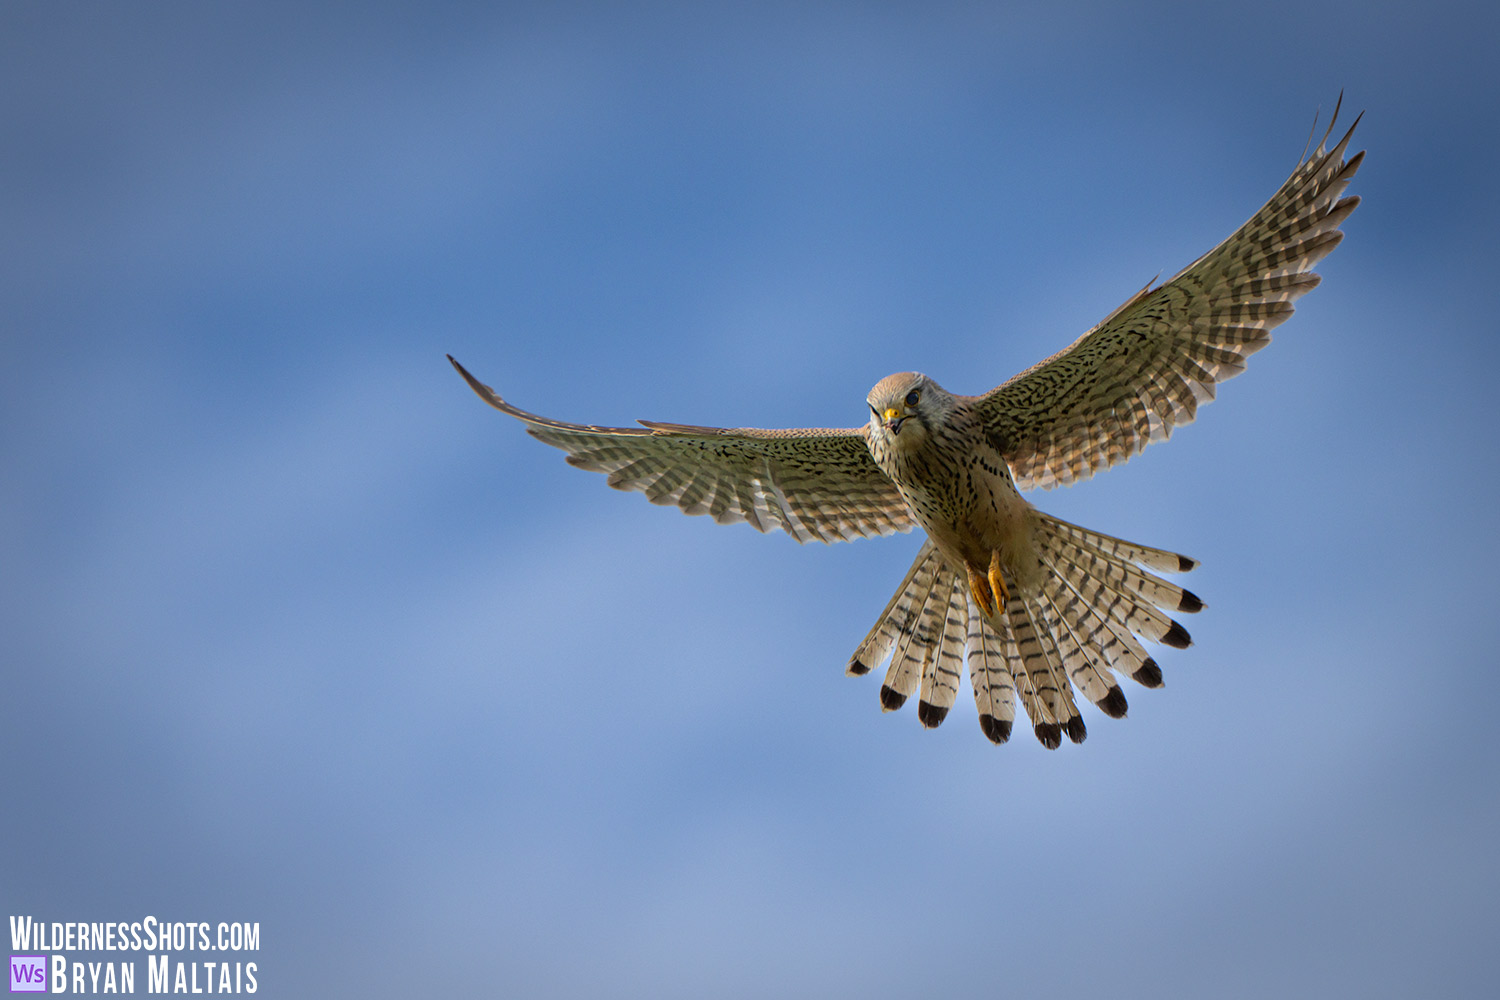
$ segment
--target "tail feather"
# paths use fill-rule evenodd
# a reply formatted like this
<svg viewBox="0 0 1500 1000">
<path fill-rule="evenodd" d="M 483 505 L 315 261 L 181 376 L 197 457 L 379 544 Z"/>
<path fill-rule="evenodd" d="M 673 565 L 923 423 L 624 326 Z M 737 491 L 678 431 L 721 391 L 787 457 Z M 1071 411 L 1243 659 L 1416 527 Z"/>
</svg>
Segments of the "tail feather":
<svg viewBox="0 0 1500 1000">
<path fill-rule="evenodd" d="M 846 673 L 852 676 L 863 675 L 882 662 L 890 652 L 902 631 L 910 629 L 916 620 L 918 594 L 924 595 L 930 588 L 932 579 L 943 567 L 942 560 L 929 540 L 922 546 L 915 560 L 875 624 L 856 650 L 846 668 Z"/>
<path fill-rule="evenodd" d="M 1013 665 L 1012 673 L 1018 698 L 1039 740 L 1050 749 L 1055 749 L 1060 743 L 1061 728 L 1048 714 L 1039 693 L 1037 679 L 1026 667 L 1020 641 L 1016 633 L 1018 629 L 1010 629 L 1001 636 L 1003 650 L 1007 660 Z"/>
<path fill-rule="evenodd" d="M 1056 681 L 1058 694 L 1055 700 L 1054 712 L 1070 740 L 1075 743 L 1082 743 L 1086 737 L 1086 727 L 1073 696 L 1073 664 L 1069 664 L 1068 651 L 1056 630 L 1056 623 L 1045 606 L 1046 594 L 1044 590 L 1036 596 L 1025 599 L 1026 610 L 1043 642 L 1043 649 L 1050 677 Z M 1087 670 L 1087 663 L 1075 663 L 1080 670 Z"/>
<path fill-rule="evenodd" d="M 1198 565 L 1198 561 L 1176 553 L 1131 542 L 1078 526 L 1054 517 L 1038 512 L 1036 527 L 1039 536 L 1060 536 L 1069 537 L 1087 544 L 1102 552 L 1126 561 L 1138 563 L 1160 572 L 1174 573 L 1190 571 Z"/>
<path fill-rule="evenodd" d="M 1107 615 L 1084 598 L 1065 577 L 1053 577 L 1064 586 L 1059 596 L 1061 605 L 1077 633 L 1083 636 L 1086 644 L 1101 654 L 1112 670 L 1129 675 L 1149 687 L 1161 686 L 1160 670 L 1127 626 Z"/>
<path fill-rule="evenodd" d="M 1069 678 L 1083 695 L 1112 717 L 1123 717 L 1126 707 L 1125 699 L 1102 653 L 1091 644 L 1088 632 L 1080 632 L 1065 610 L 1068 606 L 1059 604 L 1059 599 L 1071 598 L 1076 606 L 1077 595 L 1057 593 L 1061 588 L 1042 591 L 1040 606 L 1044 619 L 1044 626 L 1053 636 Z"/>
<path fill-rule="evenodd" d="M 974 694 L 981 727 L 987 737 L 997 744 L 1007 742 L 1014 724 L 1016 684 L 1009 664 L 1013 661 L 1006 655 L 1005 643 L 975 605 L 972 597 L 965 592 L 968 621 L 966 646 L 971 686 Z"/>
<path fill-rule="evenodd" d="M 850 660 L 847 673 L 862 674 L 890 658 L 880 696 L 885 710 L 894 711 L 920 690 L 918 717 L 929 729 L 942 723 L 956 700 L 965 659 L 982 730 L 992 742 L 1004 743 L 1012 733 L 1018 698 L 1043 746 L 1056 749 L 1064 736 L 1082 743 L 1087 731 L 1073 696 L 1074 687 L 1110 717 L 1124 717 L 1128 705 L 1115 674 L 1126 674 L 1149 688 L 1161 685 L 1161 670 L 1136 636 L 1181 647 L 1191 642 L 1186 631 L 1160 609 L 1193 613 L 1204 605 L 1194 594 L 1148 571 L 1180 572 L 1198 565 L 1188 557 L 1105 535 L 1037 513 L 1033 529 L 1042 581 L 1024 589 L 1014 586 L 1003 608 L 986 617 L 970 594 L 966 576 L 948 565 L 930 540 L 923 545 L 902 583 Z"/>
<path fill-rule="evenodd" d="M 895 646 L 880 694 L 884 710 L 892 711 L 900 708 L 917 689 L 932 660 L 936 658 L 936 645 L 943 640 L 942 622 L 947 610 L 950 572 L 935 571 L 921 574 L 907 593 L 915 589 L 918 599 L 911 604 L 918 611 L 910 623 L 899 627 Z"/>
<path fill-rule="evenodd" d="M 1131 677 L 1148 687 L 1162 687 L 1162 677 L 1159 667 L 1134 636 L 1126 628 L 1111 620 L 1101 619 L 1102 623 L 1110 634 L 1101 647 L 1107 655 L 1115 654 L 1120 657 L 1115 665 L 1117 669 L 1128 671 Z"/>
<path fill-rule="evenodd" d="M 1055 748 L 1064 729 L 1075 742 L 1082 742 L 1081 721 L 1066 673 L 1057 655 L 1052 636 L 1041 627 L 1041 617 L 1035 610 L 1033 600 L 1017 594 L 1007 602 L 1005 613 L 1012 625 L 1027 683 L 1041 709 L 1041 720 L 1029 710 L 1038 739 L 1050 748 Z"/>
<path fill-rule="evenodd" d="M 1125 625 L 1129 630 L 1150 640 L 1186 647 L 1187 633 L 1180 625 L 1162 613 L 1149 601 L 1140 599 L 1125 587 L 1119 561 L 1101 558 L 1091 558 L 1087 551 L 1081 551 L 1077 559 L 1070 559 L 1065 555 L 1054 555 L 1043 548 L 1041 553 L 1044 562 L 1088 605 L 1097 609 L 1105 616 Z"/>
<path fill-rule="evenodd" d="M 920 722 L 929 729 L 940 725 L 955 702 L 960 685 L 968 620 L 967 591 L 955 573 L 949 573 L 939 583 L 937 592 L 947 590 L 941 606 L 941 634 L 922 674 L 918 712 Z"/>
<path fill-rule="evenodd" d="M 1047 560 L 1068 562 L 1083 573 L 1101 581 L 1112 589 L 1130 594 L 1160 608 L 1192 614 L 1202 609 L 1204 603 L 1191 592 L 1106 551 L 1087 541 L 1066 535 L 1039 533 L 1039 547 Z"/>
</svg>

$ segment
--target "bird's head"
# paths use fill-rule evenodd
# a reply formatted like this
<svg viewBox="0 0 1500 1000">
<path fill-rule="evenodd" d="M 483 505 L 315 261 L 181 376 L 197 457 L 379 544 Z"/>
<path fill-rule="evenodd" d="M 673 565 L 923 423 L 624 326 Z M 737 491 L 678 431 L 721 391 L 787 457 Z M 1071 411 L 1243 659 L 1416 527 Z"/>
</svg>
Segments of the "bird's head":
<svg viewBox="0 0 1500 1000">
<path fill-rule="evenodd" d="M 871 412 L 870 431 L 872 438 L 897 451 L 907 451 L 920 446 L 926 441 L 945 408 L 944 402 L 949 395 L 936 383 L 921 373 L 906 372 L 891 375 L 878 382 L 866 397 Z"/>
</svg>

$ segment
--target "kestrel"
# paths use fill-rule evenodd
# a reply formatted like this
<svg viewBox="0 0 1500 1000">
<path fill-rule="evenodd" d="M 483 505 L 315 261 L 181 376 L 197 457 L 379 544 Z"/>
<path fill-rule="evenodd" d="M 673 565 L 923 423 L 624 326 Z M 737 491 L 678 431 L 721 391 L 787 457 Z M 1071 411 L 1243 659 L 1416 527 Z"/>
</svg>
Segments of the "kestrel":
<svg viewBox="0 0 1500 1000">
<path fill-rule="evenodd" d="M 1320 282 L 1311 267 L 1336 247 L 1359 197 L 1341 197 L 1365 155 L 1344 156 L 1358 119 L 1331 151 L 1325 148 L 1333 126 L 1270 200 L 1233 235 L 1163 284 L 1141 290 L 1073 344 L 981 396 L 953 395 L 923 373 L 895 373 L 876 384 L 867 397 L 869 421 L 850 429 L 731 429 L 642 421 L 639 429 L 564 423 L 516 408 L 448 358 L 485 402 L 525 423 L 529 434 L 568 453 L 569 464 L 608 475 L 608 484 L 722 523 L 744 521 L 763 533 L 780 529 L 799 541 L 835 541 L 922 528 L 928 538 L 888 604 L 849 661 L 846 673 L 860 676 L 890 658 L 879 697 L 886 712 L 896 710 L 919 691 L 918 718 L 928 728 L 939 726 L 955 702 L 965 659 L 983 733 L 996 744 L 1010 738 L 1018 696 L 1039 741 L 1050 749 L 1087 734 L 1073 695 L 1075 688 L 1110 717 L 1123 717 L 1128 706 L 1116 674 L 1156 688 L 1163 675 L 1139 639 L 1185 648 L 1192 640 L 1169 613 L 1200 611 L 1199 597 L 1156 574 L 1190 571 L 1197 561 L 1070 524 L 1037 510 L 1018 491 L 1072 484 L 1127 459 L 1195 418 L 1197 406 L 1214 398 L 1216 384 L 1238 374 L 1293 310 L 1293 302 Z"/>
</svg>

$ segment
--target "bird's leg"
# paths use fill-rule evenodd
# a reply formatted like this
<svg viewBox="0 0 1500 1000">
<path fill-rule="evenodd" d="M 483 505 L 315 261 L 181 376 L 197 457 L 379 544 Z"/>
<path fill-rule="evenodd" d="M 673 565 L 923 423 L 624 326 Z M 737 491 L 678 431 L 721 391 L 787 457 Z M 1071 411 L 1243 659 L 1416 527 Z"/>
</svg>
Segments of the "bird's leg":
<svg viewBox="0 0 1500 1000">
<path fill-rule="evenodd" d="M 976 602 L 986 617 L 993 616 L 994 610 L 993 597 L 988 579 L 976 570 L 974 566 L 965 560 L 965 565 L 969 587 Z"/>
<path fill-rule="evenodd" d="M 992 554 L 988 570 L 988 582 L 999 608 L 1003 608 L 1008 603 L 1009 595 L 1001 571 L 999 549 L 994 549 Z"/>
<path fill-rule="evenodd" d="M 991 617 L 1003 611 L 1010 597 L 1002 575 L 999 549 L 992 550 L 987 572 L 982 572 L 966 560 L 965 567 L 971 592 L 986 617 Z"/>
</svg>

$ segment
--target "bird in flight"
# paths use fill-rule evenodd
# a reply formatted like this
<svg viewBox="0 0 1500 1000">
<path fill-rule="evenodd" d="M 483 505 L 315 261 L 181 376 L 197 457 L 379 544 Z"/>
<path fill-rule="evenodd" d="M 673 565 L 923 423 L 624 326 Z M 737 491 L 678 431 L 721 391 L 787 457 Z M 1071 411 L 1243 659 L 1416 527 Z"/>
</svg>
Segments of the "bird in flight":
<svg viewBox="0 0 1500 1000">
<path fill-rule="evenodd" d="M 1110 717 L 1124 717 L 1128 705 L 1117 675 L 1157 688 L 1163 674 L 1140 640 L 1186 648 L 1190 634 L 1168 614 L 1198 612 L 1204 605 L 1194 594 L 1157 574 L 1191 571 L 1196 560 L 1068 523 L 1037 510 L 1019 491 L 1073 484 L 1126 460 L 1195 418 L 1197 406 L 1214 399 L 1216 384 L 1237 375 L 1320 279 L 1310 268 L 1337 246 L 1358 196 L 1341 197 L 1365 154 L 1344 155 L 1358 121 L 1328 150 L 1338 106 L 1322 140 L 1264 206 L 1231 236 L 1163 284 L 1141 290 L 1071 345 L 980 396 L 953 395 L 927 375 L 908 371 L 883 378 L 867 395 L 868 422 L 850 429 L 733 429 L 644 421 L 635 429 L 565 423 L 519 409 L 448 357 L 472 389 L 490 405 L 523 422 L 531 436 L 565 451 L 574 466 L 607 474 L 608 485 L 724 523 L 744 521 L 763 533 L 779 529 L 801 542 L 847 540 L 921 528 L 927 537 L 901 584 L 847 664 L 846 673 L 859 676 L 889 660 L 879 700 L 891 712 L 918 693 L 918 718 L 925 727 L 938 727 L 956 701 L 965 661 L 982 731 L 995 744 L 1010 738 L 1019 700 L 1038 740 L 1049 749 L 1087 736 L 1073 693 L 1075 689 Z"/>
</svg>

